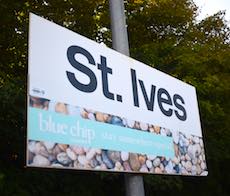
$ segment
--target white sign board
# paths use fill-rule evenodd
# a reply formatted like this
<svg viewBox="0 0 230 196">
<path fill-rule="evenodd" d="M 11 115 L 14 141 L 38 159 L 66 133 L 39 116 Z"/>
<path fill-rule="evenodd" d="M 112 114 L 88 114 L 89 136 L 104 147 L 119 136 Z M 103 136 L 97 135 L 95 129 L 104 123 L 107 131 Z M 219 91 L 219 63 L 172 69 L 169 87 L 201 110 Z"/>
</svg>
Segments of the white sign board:
<svg viewBox="0 0 230 196">
<path fill-rule="evenodd" d="M 200 175 L 207 175 L 197 100 L 195 88 L 179 80 L 108 48 L 80 35 L 55 24 L 31 13 L 30 18 L 29 47 L 29 95 L 28 118 L 28 165 L 43 167 L 67 167 L 78 169 L 93 169 L 137 172 Z M 38 146 L 47 150 L 46 156 L 38 153 L 33 149 Z M 191 161 L 199 158 L 199 164 L 203 164 L 203 170 L 191 169 L 199 166 Z M 56 148 L 58 152 L 52 161 L 47 157 Z M 184 160 L 189 168 L 182 164 L 181 158 L 190 156 L 190 160 Z M 60 161 L 66 156 L 66 163 Z M 159 165 L 153 165 L 159 159 Z M 42 159 L 46 164 L 40 164 Z M 109 163 L 106 163 L 107 158 Z"/>
</svg>

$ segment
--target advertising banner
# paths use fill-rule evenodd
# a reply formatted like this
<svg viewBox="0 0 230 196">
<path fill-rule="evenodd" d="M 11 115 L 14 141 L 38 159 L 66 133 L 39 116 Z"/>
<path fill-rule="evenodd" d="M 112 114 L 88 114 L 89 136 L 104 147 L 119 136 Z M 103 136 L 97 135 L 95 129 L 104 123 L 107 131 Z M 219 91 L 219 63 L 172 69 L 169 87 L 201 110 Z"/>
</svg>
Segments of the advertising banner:
<svg viewBox="0 0 230 196">
<path fill-rule="evenodd" d="M 162 174 L 191 175 L 199 176 L 208 174 L 205 157 L 196 92 L 194 87 L 131 58 L 121 54 L 107 47 L 33 14 L 30 14 L 29 44 L 28 101 L 27 166 L 34 167 L 59 168 L 83 170 L 111 171 Z"/>
</svg>

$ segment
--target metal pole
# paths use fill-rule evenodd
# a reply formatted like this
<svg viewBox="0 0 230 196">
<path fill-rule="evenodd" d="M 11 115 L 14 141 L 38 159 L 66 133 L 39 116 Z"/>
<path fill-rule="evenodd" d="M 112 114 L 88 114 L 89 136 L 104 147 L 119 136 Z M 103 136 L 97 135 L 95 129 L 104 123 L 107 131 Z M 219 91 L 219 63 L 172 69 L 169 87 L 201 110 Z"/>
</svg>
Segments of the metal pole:
<svg viewBox="0 0 230 196">
<path fill-rule="evenodd" d="M 110 9 L 110 14 L 112 33 L 112 44 L 113 48 L 119 52 L 128 56 L 129 56 L 129 47 L 127 31 L 125 17 L 124 8 L 124 4 L 123 0 L 111 0 L 109 1 Z M 144 196 L 145 194 L 144 192 L 143 177 L 139 175 L 127 174 L 125 174 L 125 180 L 126 196 Z"/>
</svg>

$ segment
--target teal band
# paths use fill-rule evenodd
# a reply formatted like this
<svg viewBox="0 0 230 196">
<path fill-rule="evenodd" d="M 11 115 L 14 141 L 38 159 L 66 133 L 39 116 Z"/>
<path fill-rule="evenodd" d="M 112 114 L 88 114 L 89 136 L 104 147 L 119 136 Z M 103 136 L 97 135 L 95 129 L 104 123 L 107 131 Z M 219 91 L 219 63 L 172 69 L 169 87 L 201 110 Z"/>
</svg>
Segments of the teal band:
<svg viewBox="0 0 230 196">
<path fill-rule="evenodd" d="M 58 143 L 79 145 L 79 146 L 121 151 L 145 154 L 149 155 L 162 156 L 170 158 L 174 157 L 173 141 L 171 137 L 163 136 L 152 133 L 137 130 L 105 123 L 84 119 L 79 116 L 66 115 L 30 107 L 28 113 L 29 118 L 28 127 L 28 138 L 31 140 L 44 141 L 48 141 Z"/>
</svg>

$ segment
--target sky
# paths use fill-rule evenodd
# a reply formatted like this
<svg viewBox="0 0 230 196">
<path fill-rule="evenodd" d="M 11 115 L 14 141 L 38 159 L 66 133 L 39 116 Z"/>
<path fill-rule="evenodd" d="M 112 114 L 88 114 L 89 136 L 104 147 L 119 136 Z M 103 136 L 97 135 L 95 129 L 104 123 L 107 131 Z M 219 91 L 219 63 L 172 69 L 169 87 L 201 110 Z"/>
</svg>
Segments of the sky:
<svg viewBox="0 0 230 196">
<path fill-rule="evenodd" d="M 226 14 L 225 19 L 228 20 L 228 24 L 230 24 L 230 0 L 193 0 L 195 3 L 199 8 L 201 12 L 199 16 L 198 15 L 198 20 L 201 20 L 206 17 L 214 14 L 220 10 L 226 10 Z"/>
</svg>

